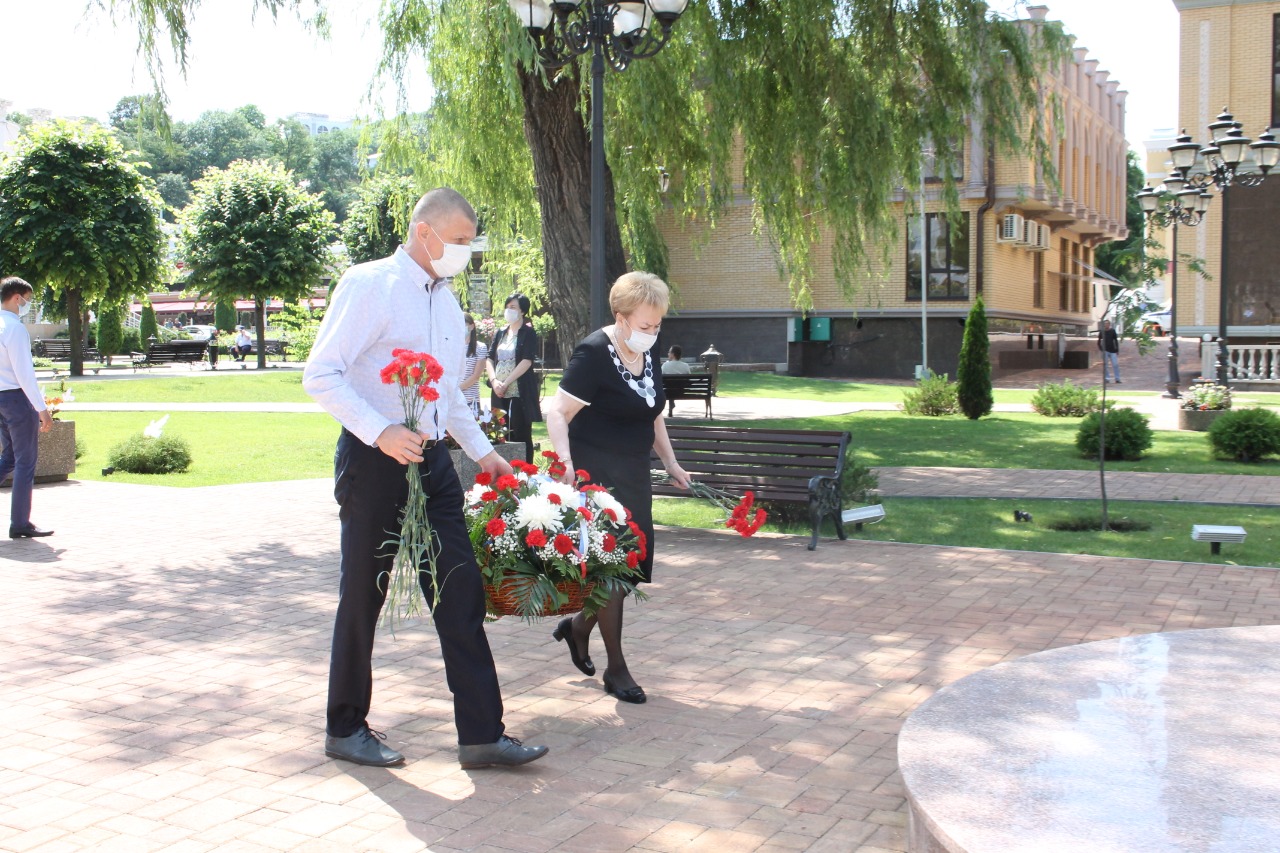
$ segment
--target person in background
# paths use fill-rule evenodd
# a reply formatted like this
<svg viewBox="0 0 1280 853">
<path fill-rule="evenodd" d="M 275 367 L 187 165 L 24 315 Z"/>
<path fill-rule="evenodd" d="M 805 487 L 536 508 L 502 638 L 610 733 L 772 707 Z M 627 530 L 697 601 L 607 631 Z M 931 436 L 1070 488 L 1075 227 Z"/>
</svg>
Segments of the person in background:
<svg viewBox="0 0 1280 853">
<path fill-rule="evenodd" d="M 668 352 L 668 358 L 661 364 L 661 373 L 664 375 L 687 375 L 691 373 L 691 369 L 689 365 L 682 360 L 682 348 L 678 345 L 673 345 Z"/>
<path fill-rule="evenodd" d="M 496 332 L 488 352 L 487 371 L 492 391 L 491 406 L 508 412 L 508 440 L 525 442 L 525 461 L 532 463 L 533 451 L 531 424 L 542 420 L 538 397 L 537 376 L 532 367 L 537 354 L 537 336 L 533 327 L 525 323 L 530 307 L 529 299 L 523 293 L 514 293 L 506 300 L 503 317 L 506 324 Z"/>
<path fill-rule="evenodd" d="M 243 362 L 247 354 L 252 350 L 253 342 L 246 329 L 241 325 L 237 325 L 234 341 L 230 351 L 235 360 Z"/>
<path fill-rule="evenodd" d="M 21 320 L 27 313 L 34 299 L 32 286 L 21 278 L 9 277 L 0 281 L 0 434 L 4 447 L 0 455 L 0 482 L 13 473 L 9 538 L 16 539 L 50 536 L 54 531 L 40 528 L 30 522 L 30 516 L 38 450 L 38 433 L 52 430 L 52 420 L 35 376 L 29 334 Z"/>
<path fill-rule="evenodd" d="M 689 477 L 676 460 L 663 415 L 665 399 L 661 379 L 655 381 L 653 360 L 649 352 L 656 340 L 669 303 L 669 288 L 661 278 L 651 273 L 636 271 L 621 276 L 610 289 L 609 303 L 615 322 L 590 334 L 576 346 L 555 396 L 549 401 L 547 415 L 548 436 L 556 453 L 567 467 L 566 480 L 572 480 L 578 467 L 586 471 L 592 483 L 604 486 L 626 508 L 641 537 L 637 582 L 651 582 L 655 546 L 652 513 L 651 451 L 655 453 L 672 481 L 682 488 L 689 488 Z M 624 593 L 615 590 L 604 607 L 590 618 L 580 612 L 559 622 L 552 638 L 566 642 L 572 664 L 588 676 L 596 673 L 587 648 L 591 631 L 598 625 L 608 658 L 602 681 L 604 690 L 623 702 L 644 703 L 647 697 L 630 672 L 622 650 Z"/>
<path fill-rule="evenodd" d="M 1121 384 L 1118 355 L 1119 355 L 1119 341 L 1117 333 L 1114 329 L 1111 321 L 1105 319 L 1102 329 L 1099 333 L 1098 346 L 1103 355 L 1104 383 L 1108 381 L 1108 368 L 1110 368 L 1110 375 L 1115 384 Z"/>
<path fill-rule="evenodd" d="M 479 380 L 484 375 L 488 352 L 488 347 L 484 341 L 479 342 L 475 318 L 468 312 L 464 316 L 467 338 L 467 349 L 461 388 L 469 405 L 476 416 L 481 415 L 481 407 L 479 395 Z"/>
</svg>

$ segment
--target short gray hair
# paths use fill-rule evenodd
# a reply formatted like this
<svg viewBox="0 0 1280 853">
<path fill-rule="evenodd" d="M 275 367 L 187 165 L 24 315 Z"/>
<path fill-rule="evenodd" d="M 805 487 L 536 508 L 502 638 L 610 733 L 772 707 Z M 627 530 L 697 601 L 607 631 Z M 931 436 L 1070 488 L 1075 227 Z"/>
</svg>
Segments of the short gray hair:
<svg viewBox="0 0 1280 853">
<path fill-rule="evenodd" d="M 473 207 L 461 194 L 451 188 L 439 187 L 429 191 L 420 198 L 414 208 L 411 219 L 412 223 L 426 222 L 435 223 L 455 213 L 460 213 L 473 223 L 477 223 L 477 217 Z"/>
</svg>

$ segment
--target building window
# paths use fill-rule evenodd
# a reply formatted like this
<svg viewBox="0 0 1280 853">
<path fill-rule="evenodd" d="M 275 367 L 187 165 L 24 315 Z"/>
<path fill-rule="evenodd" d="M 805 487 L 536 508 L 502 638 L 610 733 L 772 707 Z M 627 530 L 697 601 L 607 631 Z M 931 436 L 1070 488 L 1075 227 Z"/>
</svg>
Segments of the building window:
<svg viewBox="0 0 1280 853">
<path fill-rule="evenodd" d="M 1273 80 L 1271 122 L 1271 127 L 1280 127 L 1280 14 L 1275 14 L 1273 18 Z"/>
<path fill-rule="evenodd" d="M 1059 262 L 1059 310 L 1069 310 L 1070 264 L 1070 245 L 1066 239 L 1060 239 Z"/>
<path fill-rule="evenodd" d="M 969 277 L 969 239 L 968 214 L 963 214 L 954 223 L 943 213 L 931 213 L 926 215 L 926 228 L 927 264 L 925 270 L 928 282 L 928 299 L 967 300 Z M 921 299 L 921 249 L 919 216 L 908 217 L 907 276 L 906 298 L 912 301 Z"/>
<path fill-rule="evenodd" d="M 1044 252 L 1033 252 L 1033 308 L 1044 308 Z"/>
<path fill-rule="evenodd" d="M 963 158 L 964 146 L 962 141 L 949 140 L 941 147 L 933 145 L 932 139 L 926 139 L 922 151 L 922 178 L 928 182 L 941 182 L 947 173 L 956 181 L 963 179 Z"/>
</svg>

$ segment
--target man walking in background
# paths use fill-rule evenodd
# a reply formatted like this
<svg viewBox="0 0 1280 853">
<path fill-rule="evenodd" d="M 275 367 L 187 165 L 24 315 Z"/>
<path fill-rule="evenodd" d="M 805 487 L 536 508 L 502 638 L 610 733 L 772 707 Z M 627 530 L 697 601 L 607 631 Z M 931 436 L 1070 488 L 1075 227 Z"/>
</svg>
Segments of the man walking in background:
<svg viewBox="0 0 1280 853">
<path fill-rule="evenodd" d="M 49 536 L 54 531 L 38 528 L 30 522 L 30 515 L 38 449 L 38 433 L 52 430 L 52 421 L 34 373 L 30 337 L 20 318 L 27 313 L 34 298 L 32 286 L 21 278 L 9 277 L 0 281 L 0 442 L 4 443 L 0 457 L 0 483 L 12 472 L 11 518 L 9 536 L 14 539 Z"/>
<path fill-rule="evenodd" d="M 1110 376 L 1115 384 L 1121 384 L 1118 356 L 1119 352 L 1119 341 L 1117 333 L 1114 329 L 1111 321 L 1107 320 L 1103 322 L 1103 329 L 1099 332 L 1098 347 L 1102 351 L 1104 364 L 1104 383 L 1108 381 L 1108 367 L 1110 371 Z"/>
</svg>

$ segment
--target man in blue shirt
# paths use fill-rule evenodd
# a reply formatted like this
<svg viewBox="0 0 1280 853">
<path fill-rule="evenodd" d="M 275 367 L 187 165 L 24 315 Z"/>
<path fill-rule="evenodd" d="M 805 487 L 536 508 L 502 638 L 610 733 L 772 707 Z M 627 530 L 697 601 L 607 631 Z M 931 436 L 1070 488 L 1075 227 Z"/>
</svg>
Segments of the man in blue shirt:
<svg viewBox="0 0 1280 853">
<path fill-rule="evenodd" d="M 38 449 L 38 433 L 51 431 L 52 421 L 34 374 L 30 337 L 20 318 L 27 313 L 34 298 L 33 287 L 21 278 L 9 277 L 0 281 L 0 443 L 4 444 L 0 456 L 0 482 L 13 473 L 9 536 L 14 539 L 49 536 L 54 532 L 31 524 L 30 515 Z"/>
</svg>

